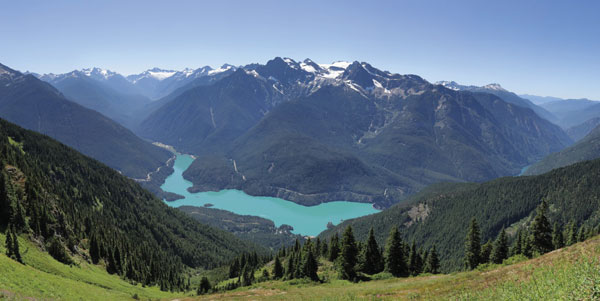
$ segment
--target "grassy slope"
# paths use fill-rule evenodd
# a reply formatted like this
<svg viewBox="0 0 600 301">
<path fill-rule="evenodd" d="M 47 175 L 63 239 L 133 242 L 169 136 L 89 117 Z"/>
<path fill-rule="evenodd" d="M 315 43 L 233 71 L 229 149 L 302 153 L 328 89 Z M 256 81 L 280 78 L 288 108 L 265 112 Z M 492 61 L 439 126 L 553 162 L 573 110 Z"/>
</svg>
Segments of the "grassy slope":
<svg viewBox="0 0 600 301">
<path fill-rule="evenodd" d="M 386 279 L 354 284 L 340 280 L 332 280 L 325 284 L 315 284 L 301 280 L 267 282 L 221 294 L 208 295 L 200 298 L 209 300 L 234 299 L 310 300 L 315 298 L 324 300 L 391 299 L 513 300 L 592 299 L 600 293 L 600 271 L 597 267 L 600 254 L 600 236 L 579 244 L 550 253 L 535 259 L 504 266 L 494 265 L 474 271 L 442 275 L 427 275 L 402 279 Z M 160 291 L 155 287 L 143 287 L 131 284 L 114 275 L 109 275 L 102 268 L 80 261 L 78 266 L 71 267 L 58 263 L 22 237 L 19 241 L 26 266 L 5 257 L 4 243 L 0 244 L 0 298 L 18 299 L 33 298 L 101 300 L 127 300 L 136 294 L 142 299 L 185 299 L 185 296 Z M 320 271 L 320 277 L 332 279 L 335 273 L 331 263 L 323 261 Z M 0 234 L 0 241 L 4 242 L 5 236 Z M 380 274 L 380 278 L 385 278 L 385 274 Z M 188 295 L 188 299 L 197 299 Z"/>
<path fill-rule="evenodd" d="M 457 273 L 446 275 L 427 275 L 402 279 L 388 279 L 352 284 L 346 281 L 334 280 L 328 283 L 319 285 L 301 281 L 273 281 L 256 284 L 252 287 L 238 289 L 227 293 L 204 296 L 209 300 L 233 299 L 311 300 L 316 299 L 326 300 L 385 299 L 407 299 L 498 300 L 563 300 L 567 299 L 588 300 L 600 297 L 600 272 L 598 258 L 600 254 L 600 237 L 596 237 L 579 244 L 552 252 L 538 258 L 509 265 L 493 265 L 474 271 Z M 320 269 L 321 277 L 331 275 L 331 263 L 326 263 Z"/>
<path fill-rule="evenodd" d="M 19 243 L 25 266 L 6 257 L 4 244 L 5 234 L 0 234 L 0 300 L 4 297 L 11 299 L 23 299 L 31 297 L 38 299 L 95 300 L 131 300 L 136 293 L 141 299 L 154 298 L 173 298 L 178 295 L 167 292 L 162 292 L 156 287 L 143 287 L 139 285 L 134 285 L 122 279 L 117 275 L 109 275 L 102 266 L 93 265 L 79 259 L 75 259 L 79 266 L 70 266 L 59 263 L 28 240 L 21 236 Z"/>
</svg>

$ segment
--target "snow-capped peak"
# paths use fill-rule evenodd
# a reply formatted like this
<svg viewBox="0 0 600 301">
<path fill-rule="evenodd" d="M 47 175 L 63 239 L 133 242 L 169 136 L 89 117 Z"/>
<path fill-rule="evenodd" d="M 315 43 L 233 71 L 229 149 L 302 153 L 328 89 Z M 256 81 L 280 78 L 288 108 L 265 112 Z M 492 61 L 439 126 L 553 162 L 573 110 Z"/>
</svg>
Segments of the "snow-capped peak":
<svg viewBox="0 0 600 301">
<path fill-rule="evenodd" d="M 343 73 L 351 64 L 350 62 L 344 61 L 337 61 L 330 64 L 319 64 L 320 67 L 326 71 L 326 73 L 322 75 L 324 76 L 322 77 L 329 78 L 336 78 L 340 77 Z"/>
<path fill-rule="evenodd" d="M 492 90 L 501 91 L 506 91 L 500 84 L 496 83 L 492 83 L 487 85 L 486 85 L 481 88 Z"/>
<path fill-rule="evenodd" d="M 459 84 L 454 81 L 439 81 L 434 84 L 445 86 L 443 87 L 453 90 L 458 91 L 463 89 L 463 86 Z"/>
<path fill-rule="evenodd" d="M 94 68 L 90 68 L 82 69 L 81 72 L 85 75 L 89 77 L 94 77 L 107 79 L 117 74 L 117 73 L 106 69 L 95 67 Z"/>
<path fill-rule="evenodd" d="M 161 81 L 170 77 L 174 75 L 178 71 L 160 69 L 155 67 L 155 68 L 146 71 L 145 73 L 146 73 L 151 77 L 157 80 Z"/>
<path fill-rule="evenodd" d="M 214 75 L 220 73 L 225 72 L 229 70 L 236 70 L 236 67 L 232 65 L 226 64 L 225 64 L 220 67 L 220 68 L 208 71 L 207 75 Z"/>
</svg>

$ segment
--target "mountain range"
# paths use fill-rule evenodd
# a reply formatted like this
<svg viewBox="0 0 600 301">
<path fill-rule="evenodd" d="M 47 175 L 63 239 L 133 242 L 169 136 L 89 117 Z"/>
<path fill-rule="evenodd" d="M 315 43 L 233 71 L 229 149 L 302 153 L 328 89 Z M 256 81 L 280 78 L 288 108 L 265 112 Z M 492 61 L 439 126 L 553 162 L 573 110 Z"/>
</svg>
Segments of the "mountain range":
<svg viewBox="0 0 600 301">
<path fill-rule="evenodd" d="M 373 203 L 385 208 L 428 184 L 443 181 L 484 181 L 500 176 L 516 174 L 520 168 L 570 144 L 571 140 L 562 130 L 526 107 L 510 103 L 493 94 L 467 91 L 459 91 L 430 83 L 416 75 L 401 75 L 379 70 L 366 63 L 355 62 L 320 65 L 308 60 L 297 62 L 288 58 L 275 58 L 264 65 L 254 64 L 244 66 L 214 84 L 189 89 L 154 111 L 141 124 L 138 133 L 143 137 L 175 146 L 179 150 L 200 156 L 183 175 L 194 183 L 193 191 L 216 190 L 227 188 L 242 189 L 250 194 L 275 196 L 305 204 L 341 199 Z"/>
<path fill-rule="evenodd" d="M 172 155 L 167 151 L 141 139 L 129 130 L 99 113 L 71 101 L 51 85 L 38 79 L 32 75 L 26 75 L 0 64 L 0 117 L 26 128 L 48 135 L 73 148 L 104 163 L 130 177 L 144 179 L 167 161 Z"/>
<path fill-rule="evenodd" d="M 600 157 L 600 125 L 598 125 L 589 132 L 586 136 L 575 144 L 561 151 L 551 154 L 527 168 L 523 174 L 526 175 L 533 175 L 542 174 L 554 169 L 574 164 L 583 161 L 596 159 Z"/>
</svg>

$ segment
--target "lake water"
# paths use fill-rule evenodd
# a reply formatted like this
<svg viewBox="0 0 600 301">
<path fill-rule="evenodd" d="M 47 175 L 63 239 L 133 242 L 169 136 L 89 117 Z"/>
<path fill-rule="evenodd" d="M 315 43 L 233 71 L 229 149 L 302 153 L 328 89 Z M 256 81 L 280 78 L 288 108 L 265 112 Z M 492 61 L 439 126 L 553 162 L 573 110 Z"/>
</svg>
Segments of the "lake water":
<svg viewBox="0 0 600 301">
<path fill-rule="evenodd" d="M 222 209 L 242 215 L 250 215 L 259 216 L 273 221 L 277 227 L 283 224 L 288 224 L 294 228 L 294 233 L 314 236 L 325 230 L 329 221 L 335 224 L 347 219 L 358 217 L 378 212 L 371 204 L 341 201 L 330 202 L 308 207 L 278 198 L 250 196 L 239 190 L 224 190 L 217 192 L 209 192 L 191 193 L 186 189 L 192 186 L 191 182 L 184 179 L 182 175 L 194 160 L 190 155 L 178 154 L 174 164 L 174 173 L 167 178 L 161 187 L 163 190 L 179 194 L 186 198 L 171 202 L 165 202 L 172 207 L 177 207 L 187 205 L 200 207 L 208 203 L 213 204 L 213 208 Z"/>
</svg>

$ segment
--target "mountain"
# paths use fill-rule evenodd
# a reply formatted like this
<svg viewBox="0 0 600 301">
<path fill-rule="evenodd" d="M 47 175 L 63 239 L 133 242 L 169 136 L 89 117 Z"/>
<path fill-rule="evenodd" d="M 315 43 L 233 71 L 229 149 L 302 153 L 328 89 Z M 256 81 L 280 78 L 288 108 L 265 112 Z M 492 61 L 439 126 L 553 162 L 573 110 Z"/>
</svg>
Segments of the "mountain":
<svg viewBox="0 0 600 301">
<path fill-rule="evenodd" d="M 531 109 L 539 116 L 554 123 L 558 121 L 557 117 L 550 112 L 527 99 L 521 97 L 516 94 L 505 89 L 500 85 L 496 83 L 490 84 L 483 86 L 469 86 L 461 85 L 453 81 L 441 81 L 436 83 L 444 86 L 449 89 L 493 94 L 499 97 L 506 102 L 514 104 L 523 107 Z"/>
<path fill-rule="evenodd" d="M 109 83 L 104 78 L 100 79 L 93 74 L 101 75 L 101 72 L 89 72 L 89 68 L 82 71 L 74 71 L 69 73 L 58 75 L 43 75 L 38 78 L 51 84 L 70 100 L 83 106 L 94 110 L 116 121 L 130 129 L 135 127 L 139 111 L 151 102 L 149 99 L 139 94 L 126 94 L 113 89 Z M 112 77 L 116 77 L 115 73 L 106 73 L 113 74 Z M 97 68 L 92 69 L 97 71 Z"/>
<path fill-rule="evenodd" d="M 573 164 L 578 162 L 600 158 L 600 125 L 597 125 L 590 133 L 574 145 L 563 150 L 549 155 L 540 161 L 532 165 L 525 170 L 524 175 L 533 175 L 545 173 L 553 169 Z"/>
<path fill-rule="evenodd" d="M 144 95 L 152 99 L 159 99 L 164 97 L 187 85 L 196 86 L 198 82 L 209 81 L 231 73 L 236 70 L 235 66 L 225 64 L 218 69 L 214 69 L 209 66 L 205 66 L 194 70 L 187 68 L 181 71 L 167 70 L 156 68 L 150 69 L 139 74 L 135 74 L 127 76 L 127 80 L 134 86 Z"/>
<path fill-rule="evenodd" d="M 563 100 L 560 98 L 548 96 L 539 96 L 526 94 L 522 94 L 517 96 L 529 100 L 535 104 L 537 105 L 541 105 L 550 102 Z"/>
<path fill-rule="evenodd" d="M 600 159 L 578 163 L 567 167 L 556 169 L 542 175 L 526 177 L 507 177 L 480 184 L 449 184 L 432 186 L 407 200 L 379 213 L 346 221 L 320 234 L 321 239 L 329 238 L 333 233 L 341 233 L 347 226 L 351 225 L 357 240 L 365 240 L 371 227 L 375 230 L 378 242 L 383 243 L 392 227 L 399 227 L 406 241 L 414 241 L 427 250 L 434 244 L 439 252 L 443 270 L 448 271 L 461 270 L 464 266 L 464 240 L 470 220 L 476 218 L 480 226 L 482 243 L 495 238 L 501 229 L 505 226 L 510 237 L 514 237 L 518 229 L 529 226 L 535 214 L 535 210 L 542 200 L 547 200 L 550 209 L 548 214 L 549 222 L 564 225 L 571 221 L 594 228 L 600 221 L 600 203 L 598 199 L 600 186 L 596 185 L 600 180 Z"/>
<path fill-rule="evenodd" d="M 541 105 L 553 114 L 558 118 L 557 124 L 565 129 L 581 124 L 581 123 L 594 118 L 600 117 L 600 102 L 586 99 L 569 99 L 565 100 L 562 100 L 545 103 Z"/>
<path fill-rule="evenodd" d="M 596 117 L 591 119 L 590 119 L 580 124 L 567 129 L 566 132 L 574 141 L 578 141 L 585 137 L 586 136 L 595 128 L 599 125 L 600 125 L 600 117 Z"/>
<path fill-rule="evenodd" d="M 164 290 L 182 290 L 185 286 L 184 278 L 189 269 L 202 268 L 213 268 L 225 263 L 243 252 L 261 251 L 261 249 L 237 239 L 231 234 L 199 223 L 178 210 L 170 208 L 134 182 L 101 163 L 87 157 L 48 137 L 0 120 L 0 159 L 2 163 L 0 175 L 0 228 L 5 229 L 10 226 L 10 232 L 30 240 L 40 250 L 47 252 L 58 261 L 69 264 L 82 260 L 96 264 L 102 263 L 99 267 L 119 276 L 144 285 L 159 285 Z"/>
<path fill-rule="evenodd" d="M 62 94 L 49 84 L 42 81 L 31 75 L 24 75 L 5 66 L 0 64 L 0 117 L 26 128 L 37 131 L 50 136 L 120 171 L 126 176 L 145 179 L 149 173 L 155 171 L 171 157 L 171 153 L 139 138 L 127 129 L 97 112 L 83 107 L 66 99 Z"/>
<path fill-rule="evenodd" d="M 199 156 L 183 175 L 195 184 L 191 191 L 219 190 L 226 188 L 244 189 L 248 194 L 275 196 L 307 205 L 336 200 L 347 200 L 373 203 L 380 207 L 386 207 L 430 184 L 442 181 L 482 181 L 504 175 L 517 174 L 520 168 L 572 143 L 561 129 L 536 115 L 529 109 L 508 103 L 491 94 L 451 90 L 439 85 L 433 85 L 416 75 L 401 75 L 379 70 L 366 63 L 337 62 L 329 65 L 320 65 L 308 60 L 297 62 L 288 58 L 275 58 L 264 65 L 256 64 L 247 65 L 213 84 L 188 90 L 156 110 L 141 124 L 140 133 L 143 137 L 175 146 L 178 150 Z"/>
</svg>

